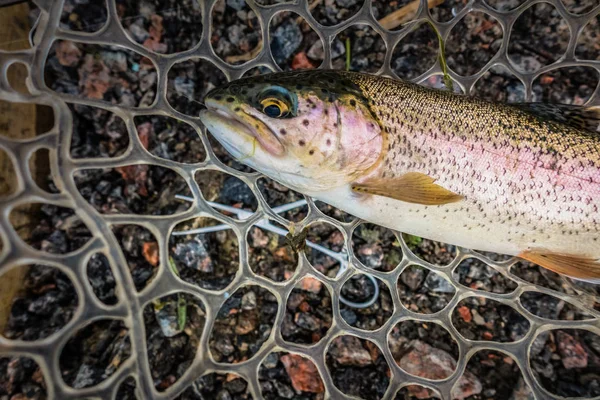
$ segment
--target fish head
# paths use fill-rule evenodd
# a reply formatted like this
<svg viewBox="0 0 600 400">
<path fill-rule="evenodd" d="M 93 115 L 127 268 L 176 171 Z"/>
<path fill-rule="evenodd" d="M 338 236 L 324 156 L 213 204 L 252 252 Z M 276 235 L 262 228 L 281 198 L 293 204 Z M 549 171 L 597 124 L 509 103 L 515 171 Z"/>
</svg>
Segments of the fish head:
<svg viewBox="0 0 600 400">
<path fill-rule="evenodd" d="M 331 71 L 306 71 L 290 73 L 277 73 L 234 81 L 209 93 L 204 100 L 207 109 L 201 112 L 200 118 L 212 135 L 238 160 L 282 183 L 305 193 L 318 192 L 348 184 L 375 166 L 381 158 L 385 141 L 384 132 L 370 108 L 369 103 L 358 87 L 338 73 Z"/>
</svg>

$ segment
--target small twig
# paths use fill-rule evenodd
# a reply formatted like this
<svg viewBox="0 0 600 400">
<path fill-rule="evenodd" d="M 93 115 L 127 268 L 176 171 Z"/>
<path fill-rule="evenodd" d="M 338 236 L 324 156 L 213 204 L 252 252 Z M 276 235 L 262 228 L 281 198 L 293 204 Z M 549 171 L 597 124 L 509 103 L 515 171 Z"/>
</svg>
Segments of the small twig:
<svg viewBox="0 0 600 400">
<path fill-rule="evenodd" d="M 234 56 L 227 56 L 225 59 L 226 62 L 232 64 L 239 62 L 243 62 L 251 60 L 258 56 L 258 54 L 262 51 L 263 45 L 263 44 L 262 40 L 260 40 L 256 47 L 252 50 L 249 52 L 240 55 Z"/>
<path fill-rule="evenodd" d="M 345 44 L 346 54 L 346 71 L 348 71 L 350 70 L 351 62 L 351 47 L 350 38 L 346 38 Z"/>
<path fill-rule="evenodd" d="M 415 0 L 403 7 L 389 14 L 382 18 L 378 22 L 386 29 L 391 30 L 411 20 L 415 15 L 419 8 L 420 0 Z M 446 0 L 428 0 L 427 4 L 429 9 L 433 8 L 443 3 Z"/>
<path fill-rule="evenodd" d="M 323 0 L 315 0 L 308 6 L 308 10 L 311 11 L 315 8 L 320 4 L 321 4 Z M 296 18 L 296 23 L 299 25 L 304 19 L 304 18 L 300 16 Z"/>
<path fill-rule="evenodd" d="M 443 80 L 444 84 L 448 90 L 453 91 L 454 89 L 453 82 L 449 74 L 445 54 L 445 44 L 443 38 L 433 22 L 425 19 L 425 23 L 429 24 L 435 33 L 438 39 L 439 47 L 439 55 L 438 57 L 442 71 L 443 75 Z M 407 25 L 409 26 L 413 26 L 413 31 L 416 30 L 423 21 L 424 20 L 416 20 Z"/>
<path fill-rule="evenodd" d="M 439 57 L 440 64 L 443 74 L 443 80 L 445 85 L 448 90 L 453 91 L 454 89 L 453 82 L 448 72 L 448 68 L 445 56 L 445 44 L 443 39 L 441 35 L 435 26 L 431 21 L 427 21 L 433 29 L 436 34 L 438 38 L 440 52 Z"/>
</svg>

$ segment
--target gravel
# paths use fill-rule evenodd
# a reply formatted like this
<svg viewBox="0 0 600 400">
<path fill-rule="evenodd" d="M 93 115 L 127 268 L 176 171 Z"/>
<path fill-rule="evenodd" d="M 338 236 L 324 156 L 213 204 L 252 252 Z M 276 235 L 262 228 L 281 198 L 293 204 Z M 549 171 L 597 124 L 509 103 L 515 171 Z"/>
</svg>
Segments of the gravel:
<svg viewBox="0 0 600 400">
<path fill-rule="evenodd" d="M 45 72 L 46 85 L 58 93 L 138 108 L 146 108 L 155 100 L 157 76 L 153 65 L 137 53 L 123 48 L 57 41 L 48 57 Z M 98 212 L 170 215 L 187 209 L 190 205 L 173 199 L 174 195 L 191 193 L 182 178 L 170 169 L 140 165 L 101 170 L 82 170 L 74 177 L 80 193 Z M 197 349 L 205 319 L 203 302 L 189 294 L 174 294 L 147 305 L 143 313 L 151 372 L 158 391 L 166 390 L 186 372 Z M 530 363 L 542 387 L 559 396 L 600 396 L 600 337 L 585 330 L 556 329 L 540 334 L 531 350 Z M 43 339 L 57 332 L 70 321 L 79 301 L 70 279 L 57 268 L 35 264 L 29 268 L 24 287 L 15 300 L 3 336 L 28 341 Z M 221 363 L 238 363 L 257 353 L 271 332 L 278 304 L 276 298 L 264 288 L 246 287 L 232 294 L 220 310 L 209 340 L 211 355 Z M 166 55 L 194 48 L 202 31 L 199 3 L 189 0 L 117 0 L 117 7 L 127 34 L 140 45 Z M 130 354 L 128 331 L 120 321 L 104 320 L 90 324 L 71 337 L 59 361 L 65 383 L 79 388 L 94 385 L 114 373 Z M 232 230 L 207 234 L 171 237 L 166 250 L 179 279 L 211 291 L 226 288 L 239 269 L 238 239 Z M 407 266 L 393 289 L 378 281 L 381 292 L 373 306 L 357 310 L 340 303 L 340 313 L 347 324 L 366 331 L 381 327 L 395 311 L 388 290 L 398 290 L 403 306 L 417 313 L 436 313 L 448 307 L 455 290 L 443 276 L 420 267 Z M 327 348 L 327 366 L 335 384 L 343 393 L 369 399 L 380 399 L 389 384 L 389 367 L 377 346 L 366 340 L 342 335 Z M 569 35 L 566 25 L 550 4 L 538 4 L 517 19 L 509 47 L 509 58 L 519 70 L 533 71 L 556 60 L 565 51 Z M 394 325 L 387 339 L 395 361 L 418 375 L 431 370 L 423 360 L 436 355 L 445 362 L 436 366 L 450 372 L 459 355 L 455 341 L 441 325 L 413 320 Z M 318 344 L 331 328 L 334 299 L 326 286 L 311 278 L 298 284 L 287 299 L 281 331 L 284 341 L 306 345 Z M 73 115 L 73 136 L 69 151 L 73 158 L 104 158 L 125 155 L 130 145 L 125 123 L 119 116 L 94 106 L 69 105 Z M 481 399 L 531 399 L 516 362 L 502 353 L 482 350 L 470 358 L 458 398 Z M 460 334 L 467 339 L 512 342 L 526 334 L 529 323 L 512 308 L 494 301 L 471 297 L 458 302 L 451 319 Z M 207 153 L 195 127 L 169 117 L 151 115 L 134 118 L 135 132 L 146 150 L 157 157 L 187 164 L 203 162 Z M 452 29 L 447 46 L 448 66 L 461 75 L 473 75 L 495 55 L 502 33 L 494 19 L 476 12 L 467 16 Z M 309 360 L 274 352 L 264 359 L 258 375 L 263 398 L 323 399 L 322 379 Z M 246 56 L 259 45 L 261 32 L 254 11 L 241 0 L 218 0 L 213 11 L 213 31 L 209 40 L 218 56 L 225 60 Z M 324 58 L 319 37 L 302 18 L 287 12 L 275 15 L 270 25 L 274 58 L 283 69 L 318 66 Z M 37 205 L 39 220 L 25 239 L 30 246 L 52 253 L 69 253 L 91 240 L 89 229 L 71 210 L 50 205 Z M 207 92 L 227 79 L 209 60 L 193 59 L 173 65 L 168 75 L 167 102 L 181 113 L 195 117 L 203 106 L 198 102 Z M 249 263 L 254 272 L 277 283 L 291 278 L 297 264 L 298 256 L 287 239 L 256 228 L 250 231 Z M 370 27 L 356 26 L 340 32 L 333 41 L 333 67 L 346 69 L 346 42 L 350 47 L 350 69 L 375 72 L 381 67 L 386 48 L 378 33 Z M 584 104 L 598 84 L 598 74 L 583 68 L 566 68 L 543 75 L 533 82 L 533 100 Z M 155 237 L 140 226 L 116 226 L 113 232 L 126 258 L 137 291 L 149 285 L 156 273 L 159 253 Z M 364 266 L 380 272 L 395 271 L 403 256 L 397 237 L 390 231 L 364 223 L 353 232 L 353 252 Z M 414 79 L 435 64 L 437 38 L 428 24 L 421 24 L 394 48 L 390 66 L 399 77 Z M 0 399 L 47 399 L 40 367 L 29 358 L 0 358 Z M 246 380 L 231 374 L 210 373 L 197 379 L 179 399 L 251 399 Z M 492 293 L 511 293 L 517 283 L 475 258 L 468 258 L 452 273 L 461 285 Z M 204 188 L 198 176 L 204 198 L 255 211 L 258 200 L 242 181 L 213 173 Z M 106 18 L 104 0 L 66 0 L 61 20 L 63 28 L 89 32 L 100 30 Z M 475 86 L 472 92 L 489 100 L 519 102 L 525 100 L 523 84 L 506 70 L 495 66 Z M 520 303 L 533 314 L 547 319 L 582 320 L 588 315 L 554 296 L 524 293 Z M 118 285 L 105 255 L 95 254 L 86 267 L 90 285 L 101 303 L 117 304 Z M 451 263 L 456 256 L 455 246 L 402 235 L 412 254 L 440 268 Z M 519 263 L 510 269 L 519 279 L 563 293 L 574 294 L 573 283 L 529 263 Z M 355 0 L 323 0 L 310 12 L 323 25 L 335 25 L 357 13 L 364 2 Z M 337 251 L 343 251 L 343 235 L 329 223 L 317 223 L 306 229 L 307 239 Z M 598 18 L 586 26 L 574 52 L 581 59 L 600 60 Z M 272 208 L 304 197 L 264 177 L 259 182 L 261 194 Z M 361 302 L 373 295 L 372 281 L 360 276 L 349 281 L 341 293 L 347 298 Z M 305 255 L 317 271 L 334 278 L 340 269 L 338 260 L 308 248 Z M 450 0 L 430 11 L 436 20 L 447 21 L 467 3 L 461 0 Z M 210 137 L 209 144 L 221 162 L 245 173 L 252 170 L 236 162 Z M 378 19 L 403 6 L 408 1 L 374 1 L 374 14 Z M 346 223 L 354 217 L 322 203 L 316 203 L 323 214 Z M 413 384 L 396 398 L 426 398 L 434 393 Z M 135 381 L 129 377 L 120 387 L 117 399 L 135 399 Z M 217 225 L 216 219 L 205 218 L 181 222 L 177 230 Z M 282 213 L 288 221 L 299 222 L 307 216 L 307 206 Z M 491 0 L 487 3 L 500 10 L 510 10 L 521 2 Z M 568 9 L 578 13 L 590 11 L 586 2 L 567 2 Z M 408 363 L 416 355 L 422 355 L 420 364 Z M 276 4 L 280 0 L 259 0 L 259 4 Z"/>
</svg>

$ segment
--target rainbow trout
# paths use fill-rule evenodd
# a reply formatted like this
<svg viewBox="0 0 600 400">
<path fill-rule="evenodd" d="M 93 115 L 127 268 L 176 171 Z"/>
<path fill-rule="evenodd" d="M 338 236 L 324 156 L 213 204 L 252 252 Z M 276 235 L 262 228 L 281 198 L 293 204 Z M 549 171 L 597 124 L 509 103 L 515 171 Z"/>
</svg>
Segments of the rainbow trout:
<svg viewBox="0 0 600 400">
<path fill-rule="evenodd" d="M 200 117 L 207 128 L 234 157 L 278 182 L 368 221 L 425 238 L 485 251 L 515 255 L 561 274 L 587 280 L 600 278 L 600 134 L 597 130 L 600 122 L 600 108 L 544 104 L 503 104 L 419 86 L 411 83 L 359 73 L 314 70 L 271 74 L 234 81 L 209 93 Z"/>
</svg>

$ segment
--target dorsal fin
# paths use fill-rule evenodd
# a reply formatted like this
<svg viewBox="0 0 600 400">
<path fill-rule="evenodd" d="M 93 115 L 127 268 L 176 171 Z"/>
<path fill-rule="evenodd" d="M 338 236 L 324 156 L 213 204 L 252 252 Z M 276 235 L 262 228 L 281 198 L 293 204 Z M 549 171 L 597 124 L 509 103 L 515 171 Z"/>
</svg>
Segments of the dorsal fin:
<svg viewBox="0 0 600 400">
<path fill-rule="evenodd" d="M 535 103 L 516 103 L 515 106 L 530 113 L 538 116 L 542 118 L 549 119 L 592 132 L 599 132 L 600 126 L 600 106 L 593 106 L 589 107 L 561 104 Z"/>
</svg>

